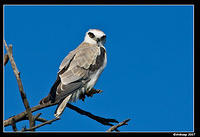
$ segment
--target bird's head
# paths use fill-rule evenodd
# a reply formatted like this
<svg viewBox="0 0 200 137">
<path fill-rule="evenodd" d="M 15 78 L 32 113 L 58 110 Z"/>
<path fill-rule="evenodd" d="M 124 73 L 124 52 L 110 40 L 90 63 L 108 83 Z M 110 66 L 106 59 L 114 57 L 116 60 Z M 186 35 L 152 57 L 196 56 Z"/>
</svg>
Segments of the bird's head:
<svg viewBox="0 0 200 137">
<path fill-rule="evenodd" d="M 100 30 L 96 29 L 90 29 L 89 31 L 88 29 L 88 33 L 87 31 L 85 37 L 84 42 L 86 42 L 92 44 L 99 44 L 97 45 L 101 44 L 104 45 L 106 41 L 106 36 L 104 32 Z"/>
</svg>

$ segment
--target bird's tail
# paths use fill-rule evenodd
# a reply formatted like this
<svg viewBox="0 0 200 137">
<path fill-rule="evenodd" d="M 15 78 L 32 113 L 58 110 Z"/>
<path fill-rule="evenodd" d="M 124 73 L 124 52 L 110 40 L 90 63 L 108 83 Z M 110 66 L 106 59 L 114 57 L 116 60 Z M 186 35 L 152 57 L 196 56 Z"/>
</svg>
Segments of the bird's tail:
<svg viewBox="0 0 200 137">
<path fill-rule="evenodd" d="M 64 99 L 60 101 L 58 105 L 54 114 L 55 117 L 58 118 L 59 118 L 59 117 L 63 112 L 72 95 L 71 93 L 70 95 L 69 95 Z"/>
<path fill-rule="evenodd" d="M 42 104 L 48 103 L 50 100 L 52 103 L 55 102 L 56 93 L 57 87 L 58 86 L 60 82 L 60 78 L 58 76 L 55 82 L 51 88 L 50 93 L 47 95 L 49 96 L 47 96 L 41 100 L 40 101 L 39 103 Z"/>
</svg>

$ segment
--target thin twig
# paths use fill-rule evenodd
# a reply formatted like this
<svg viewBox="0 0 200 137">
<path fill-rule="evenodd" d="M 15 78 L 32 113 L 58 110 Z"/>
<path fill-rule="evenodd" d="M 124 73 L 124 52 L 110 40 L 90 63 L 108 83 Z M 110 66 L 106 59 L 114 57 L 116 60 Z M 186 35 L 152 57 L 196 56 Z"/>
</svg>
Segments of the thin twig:
<svg viewBox="0 0 200 137">
<path fill-rule="evenodd" d="M 109 128 L 106 132 L 112 132 L 112 131 L 117 129 L 119 127 L 125 125 L 127 125 L 127 122 L 131 120 L 130 119 L 126 119 L 128 120 L 125 120 L 116 125 Z"/>
<path fill-rule="evenodd" d="M 31 131 L 35 130 L 35 129 L 45 125 L 48 124 L 50 124 L 55 121 L 61 119 L 59 118 L 54 118 L 54 119 L 44 122 L 43 123 L 28 129 L 25 128 L 24 131 Z"/>
<path fill-rule="evenodd" d="M 49 121 L 43 118 L 39 117 L 37 118 L 35 118 L 35 120 L 40 122 L 44 122 Z"/>
<path fill-rule="evenodd" d="M 67 106 L 68 107 L 73 110 L 77 112 L 82 115 L 84 115 L 94 120 L 95 120 L 100 123 L 104 125 L 108 125 L 110 126 L 114 125 L 109 122 L 118 123 L 119 123 L 117 120 L 113 119 L 104 118 L 97 116 L 94 115 L 89 112 L 83 110 L 77 107 L 72 105 L 73 104 L 68 103 Z"/>
<path fill-rule="evenodd" d="M 35 117 L 34 115 L 34 120 L 37 119 L 38 119 L 38 117 L 43 113 L 38 113 Z"/>
<path fill-rule="evenodd" d="M 45 119 L 40 117 L 34 116 L 35 121 L 44 122 L 49 121 Z M 20 119 L 20 121 L 24 120 L 28 120 L 27 114 L 23 119 Z M 17 122 L 19 122 L 18 120 Z"/>
<path fill-rule="evenodd" d="M 34 123 L 34 119 L 32 115 L 30 106 L 29 105 L 25 92 L 24 92 L 22 83 L 20 78 L 20 74 L 18 70 L 12 54 L 12 45 L 9 46 L 9 49 L 6 42 L 4 39 L 4 42 L 7 52 L 9 59 L 15 75 L 17 80 L 18 85 L 22 100 L 28 115 L 30 128 L 34 126 L 35 122 Z"/>
</svg>

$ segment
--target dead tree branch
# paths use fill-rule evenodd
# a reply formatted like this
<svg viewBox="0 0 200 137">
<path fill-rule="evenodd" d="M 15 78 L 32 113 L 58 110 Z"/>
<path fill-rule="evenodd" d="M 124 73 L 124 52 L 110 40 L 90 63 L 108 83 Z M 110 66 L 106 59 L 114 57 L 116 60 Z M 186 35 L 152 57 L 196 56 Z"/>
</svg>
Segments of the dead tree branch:
<svg viewBox="0 0 200 137">
<path fill-rule="evenodd" d="M 113 119 L 104 118 L 97 116 L 94 115 L 89 112 L 83 110 L 69 103 L 68 102 L 67 107 L 77 112 L 82 115 L 84 115 L 104 125 L 107 125 L 112 126 L 114 125 L 109 122 L 118 123 L 120 123 L 117 120 Z M 17 122 L 27 119 L 26 114 L 27 116 L 27 112 L 25 111 L 19 114 L 9 118 L 10 119 L 4 120 L 4 127 L 11 125 L 12 121 L 12 118 L 14 118 L 16 122 Z M 57 103 L 58 105 L 58 102 L 52 103 L 49 102 L 49 103 L 44 104 L 40 105 L 40 104 L 35 106 L 31 108 L 31 112 L 34 112 L 39 110 L 45 108 L 56 105 Z M 46 122 L 46 120 L 38 117 L 36 120 L 43 122 Z"/>
<path fill-rule="evenodd" d="M 32 127 L 33 127 L 35 122 L 34 121 L 31 111 L 31 108 L 30 107 L 25 93 L 23 87 L 20 77 L 20 72 L 18 70 L 12 54 L 12 45 L 8 46 L 10 47 L 9 49 L 6 42 L 4 39 L 5 48 L 6 46 L 7 54 L 8 56 L 12 67 L 17 80 L 18 85 L 22 100 L 28 115 L 29 122 L 29 126 Z"/>
<path fill-rule="evenodd" d="M 84 115 L 94 120 L 95 120 L 100 123 L 104 125 L 105 125 L 113 126 L 114 125 L 109 122 L 118 123 L 119 123 L 117 120 L 113 119 L 104 118 L 97 116 L 94 115 L 89 112 L 83 110 L 77 107 L 70 104 L 67 104 L 67 108 L 68 107 L 73 110 L 77 112 L 82 115 Z"/>
<path fill-rule="evenodd" d="M 35 129 L 45 125 L 48 124 L 50 124 L 55 121 L 61 119 L 59 118 L 54 118 L 54 119 L 44 122 L 38 125 L 28 129 L 25 128 L 24 131 L 31 131 L 35 130 Z"/>
<path fill-rule="evenodd" d="M 13 131 L 18 131 L 16 125 L 16 123 L 21 121 L 24 120 L 29 120 L 29 128 L 27 129 L 25 128 L 21 131 L 33 131 L 37 128 L 38 128 L 47 124 L 51 124 L 51 123 L 60 119 L 61 118 L 55 118 L 51 120 L 47 120 L 43 118 L 40 117 L 41 113 L 39 113 L 35 116 L 32 115 L 33 112 L 58 104 L 58 102 L 54 102 L 54 103 L 49 102 L 45 104 L 40 104 L 30 108 L 26 95 L 23 88 L 22 82 L 20 77 L 20 73 L 17 68 L 16 64 L 13 57 L 12 50 L 12 45 L 8 45 L 10 46 L 8 47 L 6 42 L 4 39 L 4 43 L 6 48 L 7 53 L 4 57 L 4 67 L 7 63 L 9 59 L 15 75 L 18 85 L 21 97 L 26 110 L 23 112 L 17 115 L 11 117 L 6 120 L 4 120 L 3 125 L 5 127 L 10 125 L 13 129 Z M 97 116 L 94 115 L 89 112 L 83 110 L 69 103 L 65 106 L 73 110 L 82 115 L 84 115 L 104 125 L 106 125 L 113 126 L 107 131 L 114 131 L 112 130 L 118 131 L 118 129 L 117 128 L 121 126 L 126 124 L 130 119 L 129 119 L 122 123 L 123 122 L 120 123 L 116 120 L 114 119 L 104 118 Z M 95 94 L 100 93 L 103 91 L 101 90 L 91 89 L 93 90 L 89 91 L 83 95 L 82 99 L 84 102 L 85 96 L 92 97 L 94 93 Z M 37 121 L 44 122 L 40 124 L 35 126 L 35 121 Z M 119 123 L 118 125 L 114 126 L 110 123 Z"/>
<path fill-rule="evenodd" d="M 111 131 L 117 130 L 118 132 L 117 128 L 123 126 L 124 125 L 128 125 L 127 122 L 131 120 L 130 119 L 126 119 L 128 120 L 125 120 L 116 125 L 109 128 L 106 132 L 113 132 Z"/>
</svg>

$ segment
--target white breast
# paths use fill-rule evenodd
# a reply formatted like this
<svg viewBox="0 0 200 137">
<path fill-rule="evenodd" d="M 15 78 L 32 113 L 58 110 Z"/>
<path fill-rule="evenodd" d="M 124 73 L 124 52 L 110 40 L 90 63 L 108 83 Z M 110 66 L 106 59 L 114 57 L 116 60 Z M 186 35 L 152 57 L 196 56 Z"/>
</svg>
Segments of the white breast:
<svg viewBox="0 0 200 137">
<path fill-rule="evenodd" d="M 91 79 L 87 84 L 87 90 L 91 90 L 94 86 L 96 83 L 98 78 L 104 69 L 107 63 L 107 57 L 105 53 L 105 56 L 104 61 L 102 67 L 100 67 L 100 69 L 95 72 L 95 73 L 90 76 L 90 80 Z"/>
<path fill-rule="evenodd" d="M 105 53 L 105 56 L 104 61 L 102 67 L 100 67 L 100 69 L 93 73 L 90 77 L 91 80 L 87 83 L 86 88 L 85 90 L 85 88 L 85 87 L 82 88 L 73 93 L 72 97 L 70 98 L 70 102 L 73 102 L 79 99 L 79 97 L 81 94 L 82 92 L 83 94 L 87 91 L 86 90 L 90 90 L 93 88 L 96 83 L 98 78 L 102 72 L 105 67 L 107 63 L 107 57 Z"/>
</svg>

